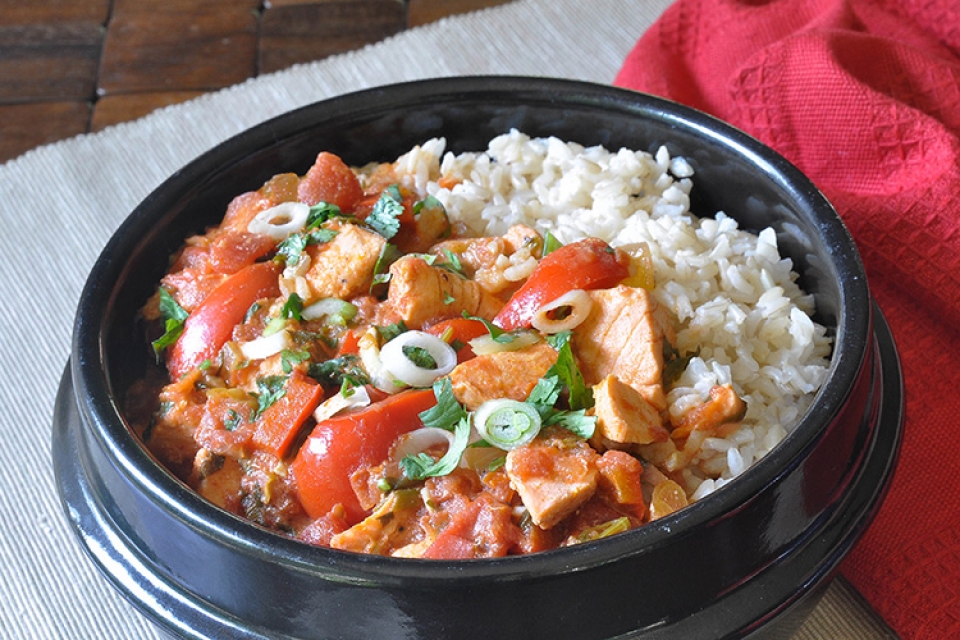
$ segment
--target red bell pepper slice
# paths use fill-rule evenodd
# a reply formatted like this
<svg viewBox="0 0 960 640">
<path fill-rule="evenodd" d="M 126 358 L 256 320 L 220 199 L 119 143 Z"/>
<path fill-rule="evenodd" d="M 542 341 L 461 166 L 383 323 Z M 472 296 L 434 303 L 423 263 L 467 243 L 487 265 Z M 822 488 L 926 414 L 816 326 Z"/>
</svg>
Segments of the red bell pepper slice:
<svg viewBox="0 0 960 640">
<path fill-rule="evenodd" d="M 252 440 L 255 446 L 281 458 L 285 457 L 303 425 L 322 400 L 324 392 L 322 386 L 298 370 L 294 370 L 286 382 L 284 395 L 266 409 L 257 420 Z"/>
<path fill-rule="evenodd" d="M 600 289 L 613 287 L 630 275 L 628 255 L 597 238 L 588 238 L 563 246 L 542 258 L 526 282 L 511 298 L 493 320 L 494 324 L 508 331 L 523 327 L 528 327 L 539 309 L 568 292 L 577 289 Z"/>
<path fill-rule="evenodd" d="M 173 379 L 178 379 L 207 360 L 213 360 L 227 341 L 231 338 L 234 327 L 242 321 L 249 308 L 259 299 L 278 296 L 280 292 L 278 278 L 281 266 L 272 262 L 251 264 L 228 278 L 214 289 L 193 311 L 185 321 L 183 332 L 174 345 L 167 361 L 168 369 Z"/>
<path fill-rule="evenodd" d="M 399 436 L 422 426 L 419 414 L 436 405 L 436 399 L 432 389 L 406 390 L 358 411 L 340 414 L 317 424 L 302 446 L 290 467 L 302 506 L 313 519 L 325 515 L 338 504 L 343 505 L 348 523 L 355 524 L 368 515 L 360 505 L 350 481 L 351 475 L 362 467 L 380 463 L 387 458 L 390 449 Z"/>
</svg>

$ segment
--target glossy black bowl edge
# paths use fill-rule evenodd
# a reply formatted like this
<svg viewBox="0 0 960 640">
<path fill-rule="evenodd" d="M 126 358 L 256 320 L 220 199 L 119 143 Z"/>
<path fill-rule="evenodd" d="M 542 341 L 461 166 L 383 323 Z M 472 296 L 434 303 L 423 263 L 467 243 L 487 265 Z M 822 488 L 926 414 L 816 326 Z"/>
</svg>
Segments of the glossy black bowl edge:
<svg viewBox="0 0 960 640">
<path fill-rule="evenodd" d="M 255 556 L 261 553 L 257 540 L 257 534 L 254 535 L 254 540 L 245 540 L 231 539 L 230 529 L 236 524 L 231 517 L 222 518 L 218 523 L 216 516 L 211 522 L 199 523 L 190 522 L 190 514 L 184 514 L 183 521 L 186 526 L 210 526 L 215 535 L 220 535 L 231 544 L 235 544 L 240 548 L 246 549 L 245 553 Z M 148 470 L 147 476 L 134 477 L 135 482 L 140 483 L 148 490 L 157 490 L 158 484 L 161 485 L 161 500 L 176 503 L 182 501 L 189 506 L 196 506 L 196 499 L 182 494 L 175 490 L 171 497 L 168 477 L 157 477 L 153 472 Z M 257 130 L 257 135 L 264 136 L 273 140 L 275 144 L 279 144 L 284 140 L 296 134 L 297 128 L 302 128 L 303 124 L 298 122 L 296 117 L 285 120 L 280 120 L 275 122 L 267 123 Z M 284 549 L 284 543 L 278 543 L 279 547 L 290 554 L 285 556 L 285 560 L 308 570 L 317 571 L 316 561 L 319 556 L 291 547 Z M 334 559 L 334 567 L 330 568 L 329 574 L 345 571 L 349 574 L 352 570 L 359 574 L 370 568 L 368 563 L 360 562 L 354 563 L 354 559 L 348 559 L 338 558 L 338 554 L 324 554 L 326 560 Z M 608 99 L 613 100 L 607 95 L 610 90 L 606 88 L 598 88 L 591 85 L 580 87 L 579 100 L 593 104 Z M 211 156 L 219 161 L 225 162 L 235 160 L 232 156 L 239 148 L 247 146 L 248 141 L 240 142 L 235 141 L 239 147 L 234 148 L 229 143 Z M 418 574 L 427 573 L 433 576 L 430 580 L 436 580 L 441 581 L 451 574 L 449 567 L 443 568 L 437 567 L 427 570 L 421 566 L 409 571 Z M 121 458 L 132 456 L 137 459 L 138 454 L 142 460 L 147 456 L 141 451 L 128 451 L 123 447 L 119 450 L 113 450 L 111 454 L 117 453 Z M 534 88 L 525 80 L 519 80 L 523 85 L 522 89 L 532 94 L 536 94 L 538 100 L 544 100 L 543 90 Z M 638 109 L 637 105 L 631 102 L 629 97 L 624 95 L 625 91 L 613 90 L 616 95 L 616 100 L 624 101 L 627 106 L 623 108 Z M 370 99 L 378 94 L 378 90 L 373 91 L 360 97 L 354 96 L 347 99 L 347 104 L 351 100 L 358 100 L 366 102 L 374 102 Z M 731 132 L 730 136 L 739 144 L 752 149 L 750 139 L 736 137 L 743 135 Z M 110 252 L 108 247 L 105 268 L 109 273 L 111 268 L 116 268 L 116 265 L 109 264 L 112 259 L 121 262 L 114 253 Z M 542 567 L 539 559 L 525 564 L 529 569 L 530 574 L 536 574 Z M 175 175 L 171 180 L 191 180 L 189 168 Z M 496 576 L 496 570 L 491 574 L 488 568 L 479 572 L 474 576 L 480 579 L 492 579 L 491 575 Z M 690 120 L 702 127 L 704 121 L 699 119 L 708 117 L 696 114 L 688 115 Z M 693 510 L 685 518 L 678 518 L 675 523 L 679 526 L 685 521 L 693 520 L 692 516 L 697 510 Z M 397 581 L 415 577 L 411 575 L 403 576 L 404 571 L 394 566 L 391 570 L 397 569 L 398 573 Z M 141 244 L 150 244 L 149 229 L 141 230 L 134 229 L 129 232 L 136 233 L 145 231 L 147 235 Z M 310 106 L 299 114 L 305 119 L 312 117 L 313 112 Z M 510 91 L 509 82 L 505 85 L 499 84 L 492 90 L 494 94 L 498 90 Z M 80 398 L 89 402 L 91 395 L 85 390 L 79 392 Z M 562 90 L 558 89 L 558 94 L 571 91 L 568 83 L 563 83 Z M 613 547 L 620 545 L 612 545 L 610 553 L 603 555 L 611 557 L 617 555 L 620 551 L 612 551 Z M 806 198 L 815 197 L 815 193 L 810 192 L 802 195 Z M 496 99 L 488 93 L 482 97 L 486 100 Z M 109 448 L 116 447 L 116 443 L 102 443 Z M 272 545 L 277 536 L 268 535 Z M 79 365 L 80 359 L 74 360 L 75 370 Z M 109 413 L 117 408 L 108 406 L 106 411 Z M 778 167 L 778 171 L 788 171 L 790 168 Z M 320 574 L 327 574 L 326 569 L 320 568 Z M 423 86 L 412 88 L 419 93 Z M 98 410 L 103 411 L 105 407 L 102 403 Z M 565 99 L 571 99 L 569 95 L 564 94 Z M 96 298 L 88 298 L 85 295 L 84 300 L 91 300 Z M 837 229 L 832 229 L 831 233 L 837 233 Z M 109 384 L 109 381 L 100 381 L 104 384 Z M 645 108 L 652 109 L 658 108 L 649 106 Z M 195 185 L 195 188 L 199 188 L 203 185 Z M 122 236 L 122 229 L 117 236 Z M 476 92 L 473 87 L 468 93 L 472 91 Z M 86 409 L 92 408 L 87 404 Z M 706 510 L 700 509 L 701 514 Z M 745 487 L 742 492 L 748 491 Z M 473 571 L 468 569 L 467 574 Z M 658 104 L 654 98 L 653 102 L 657 104 Z M 751 152 L 756 153 L 755 149 Z M 605 562 L 601 559 L 600 563 Z M 100 437 L 99 433 L 96 437 Z"/>
<path fill-rule="evenodd" d="M 898 357 L 887 326 L 880 318 L 877 335 L 878 362 L 876 418 L 878 425 L 865 451 L 864 464 L 854 473 L 853 490 L 806 541 L 804 554 L 793 550 L 787 558 L 712 604 L 708 614 L 685 620 L 664 620 L 661 625 L 620 636 L 625 638 L 640 637 L 655 640 L 682 637 L 717 638 L 789 638 L 816 604 L 835 569 L 873 517 L 887 489 L 899 449 L 903 417 L 903 396 Z M 136 542 L 127 537 L 112 519 L 105 503 L 115 493 L 102 486 L 100 475 L 90 457 L 90 439 L 85 437 L 68 369 L 65 373 L 58 393 L 54 437 L 54 462 L 64 508 L 88 556 L 127 599 L 168 633 L 187 638 L 225 637 L 250 638 L 279 637 L 276 633 L 258 630 L 180 588 L 175 582 L 162 578 L 152 560 L 142 554 Z M 393 637 L 405 626 L 390 618 L 381 630 Z M 732 613 L 752 608 L 755 620 L 744 628 L 741 617 Z M 368 631 L 376 632 L 377 620 L 365 622 Z M 419 629 L 411 625 L 408 637 L 419 637 Z"/>
</svg>

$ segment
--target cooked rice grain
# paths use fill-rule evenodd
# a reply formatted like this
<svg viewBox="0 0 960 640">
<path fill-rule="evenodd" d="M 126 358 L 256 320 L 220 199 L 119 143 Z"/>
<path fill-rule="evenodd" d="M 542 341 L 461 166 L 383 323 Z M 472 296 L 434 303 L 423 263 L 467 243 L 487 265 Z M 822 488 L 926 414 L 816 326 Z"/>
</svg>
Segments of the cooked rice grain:
<svg viewBox="0 0 960 640">
<path fill-rule="evenodd" d="M 825 328 L 812 321 L 813 298 L 798 288 L 792 262 L 780 256 L 774 231 L 768 228 L 756 235 L 739 229 L 736 220 L 719 211 L 714 218 L 697 218 L 688 211 L 694 169 L 683 157 L 672 157 L 663 145 L 653 154 L 622 149 L 614 153 L 598 146 L 588 148 L 554 138 L 532 138 L 515 130 L 491 140 L 487 152 L 446 154 L 444 139 L 433 139 L 398 160 L 398 171 L 405 186 L 440 199 L 453 219 L 479 235 L 503 235 L 512 224 L 521 223 L 552 234 L 564 243 L 593 235 L 628 251 L 645 242 L 651 250 L 655 269 L 657 300 L 675 316 L 680 354 L 700 352 L 667 395 L 674 418 L 705 400 L 711 386 L 730 382 L 749 406 L 742 427 L 726 438 L 708 438 L 684 477 L 694 500 L 703 497 L 739 474 L 778 444 L 795 426 L 826 377 L 831 344 Z M 439 186 L 439 177 L 458 180 L 451 189 Z"/>
</svg>

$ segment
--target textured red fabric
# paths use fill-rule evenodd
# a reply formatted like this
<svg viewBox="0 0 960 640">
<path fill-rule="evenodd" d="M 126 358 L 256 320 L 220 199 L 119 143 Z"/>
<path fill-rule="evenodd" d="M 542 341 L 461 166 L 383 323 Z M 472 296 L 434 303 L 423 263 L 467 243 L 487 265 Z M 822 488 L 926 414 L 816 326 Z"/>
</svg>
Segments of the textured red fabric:
<svg viewBox="0 0 960 640">
<path fill-rule="evenodd" d="M 720 117 L 772 146 L 803 170 L 834 203 L 862 251 L 872 291 L 892 327 L 901 355 L 906 387 L 907 415 L 901 458 L 888 495 L 875 521 L 840 569 L 902 637 L 909 639 L 960 639 L 960 328 L 960 1 L 943 0 L 678 0 L 640 39 L 615 80 L 618 85 L 664 96 Z"/>
</svg>

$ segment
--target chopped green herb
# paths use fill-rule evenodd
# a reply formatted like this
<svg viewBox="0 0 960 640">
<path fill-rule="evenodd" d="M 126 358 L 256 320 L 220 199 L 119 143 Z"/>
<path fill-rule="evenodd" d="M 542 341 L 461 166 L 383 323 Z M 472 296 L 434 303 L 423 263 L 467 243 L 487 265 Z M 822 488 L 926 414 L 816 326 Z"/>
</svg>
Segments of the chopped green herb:
<svg viewBox="0 0 960 640">
<path fill-rule="evenodd" d="M 396 235 L 400 228 L 399 216 L 403 213 L 402 196 L 397 185 L 392 185 L 386 188 L 383 192 L 366 219 L 368 225 L 385 238 L 389 239 Z"/>
<path fill-rule="evenodd" d="M 212 364 L 211 360 L 208 358 L 202 361 L 198 366 L 198 367 L 201 371 L 205 371 L 210 368 Z"/>
<path fill-rule="evenodd" d="M 384 243 L 374 267 L 373 280 L 371 286 L 371 291 L 374 285 L 387 283 L 391 277 L 388 271 L 391 264 L 397 260 L 402 254 L 397 247 L 389 243 Z"/>
<path fill-rule="evenodd" d="M 307 350 L 295 351 L 284 349 L 280 351 L 281 361 L 281 367 L 284 373 L 291 374 L 295 365 L 310 359 L 310 354 Z"/>
<path fill-rule="evenodd" d="M 570 392 L 569 402 L 571 410 L 586 409 L 593 406 L 593 398 L 592 389 L 586 385 L 578 366 L 570 343 L 572 332 L 568 330 L 557 333 L 547 337 L 548 343 L 558 351 L 558 359 L 548 370 L 547 375 L 557 375 Z"/>
<path fill-rule="evenodd" d="M 258 407 L 253 417 L 258 418 L 267 409 L 286 394 L 285 384 L 288 376 L 276 375 L 256 379 L 259 392 L 254 394 L 257 398 L 258 402 Z"/>
<path fill-rule="evenodd" d="M 176 341 L 182 333 L 185 322 L 189 315 L 164 288 L 160 287 L 158 291 L 159 297 L 159 308 L 161 315 L 165 322 L 165 331 L 163 335 L 152 343 L 155 354 L 159 363 L 162 352 Z"/>
<path fill-rule="evenodd" d="M 460 258 L 458 256 L 448 249 L 444 248 L 443 251 L 446 261 L 439 266 L 465 277 L 462 264 Z"/>
<path fill-rule="evenodd" d="M 277 245 L 277 255 L 283 257 L 286 265 L 295 265 L 299 261 L 302 254 L 308 243 L 308 236 L 303 233 L 293 233 Z"/>
<path fill-rule="evenodd" d="M 450 430 L 468 415 L 465 409 L 456 399 L 452 390 L 452 384 L 449 377 L 444 377 L 433 383 L 433 390 L 438 404 L 418 415 L 425 426 Z"/>
<path fill-rule="evenodd" d="M 310 207 L 305 227 L 307 231 L 313 230 L 323 223 L 334 217 L 342 216 L 341 210 L 337 205 L 324 202 L 320 202 Z"/>
<path fill-rule="evenodd" d="M 242 417 L 238 412 L 233 409 L 229 409 L 226 413 L 223 421 L 224 429 L 229 432 L 235 431 L 240 426 L 243 421 Z"/>
<path fill-rule="evenodd" d="M 551 416 L 545 420 L 545 424 L 559 426 L 585 439 L 591 438 L 595 431 L 597 419 L 596 416 L 586 415 L 584 409 L 573 411 L 554 411 Z"/>
<path fill-rule="evenodd" d="M 311 245 L 327 243 L 337 235 L 337 231 L 326 229 L 315 229 L 314 231 L 294 233 L 280 243 L 277 248 L 277 255 L 283 258 L 286 265 L 289 266 L 295 265 L 299 262 L 306 247 Z"/>
<path fill-rule="evenodd" d="M 379 334 L 381 339 L 384 343 L 388 342 L 403 333 L 409 330 L 403 321 L 398 322 L 393 324 L 382 326 L 375 326 L 375 327 Z"/>
<path fill-rule="evenodd" d="M 319 363 L 311 363 L 308 368 L 308 375 L 327 387 L 338 387 L 342 388 L 345 383 L 353 387 L 361 386 L 370 382 L 366 373 L 359 364 L 359 358 L 351 353 L 339 357 Z"/>
<path fill-rule="evenodd" d="M 243 323 L 249 322 L 254 315 L 262 308 L 260 302 L 254 302 L 251 306 L 247 311 L 244 317 Z"/>
<path fill-rule="evenodd" d="M 302 320 L 301 313 L 303 309 L 303 300 L 297 293 L 293 292 L 289 296 L 287 300 L 281 308 L 281 317 L 285 319 L 293 319 L 298 321 Z"/>
<path fill-rule="evenodd" d="M 444 292 L 443 297 L 443 301 L 445 305 L 449 305 L 455 302 L 456 300 L 457 299 L 448 292 Z"/>
<path fill-rule="evenodd" d="M 422 369 L 428 369 L 432 370 L 437 368 L 437 362 L 427 349 L 412 345 L 404 345 L 401 350 L 406 358 L 415 365 Z"/>
<path fill-rule="evenodd" d="M 406 477 L 415 481 L 427 478 L 446 475 L 456 469 L 467 446 L 471 429 L 468 418 L 461 418 L 454 429 L 454 438 L 447 451 L 440 459 L 435 460 L 425 453 L 406 456 L 400 460 L 400 467 Z"/>
<path fill-rule="evenodd" d="M 515 339 L 514 335 L 498 327 L 488 320 L 482 317 L 470 315 L 467 311 L 463 311 L 461 315 L 465 318 L 479 321 L 485 326 L 491 337 L 494 341 L 502 344 L 506 344 L 511 342 Z"/>
<path fill-rule="evenodd" d="M 429 195 L 425 198 L 415 203 L 413 207 L 413 214 L 418 216 L 422 209 L 429 209 L 440 208 L 446 211 L 441 202 L 436 197 Z"/>
</svg>

